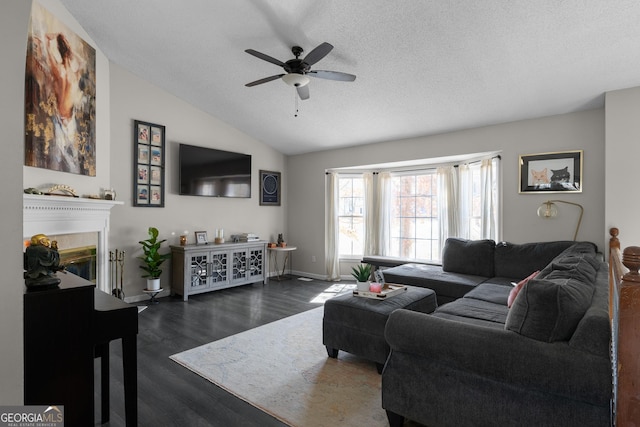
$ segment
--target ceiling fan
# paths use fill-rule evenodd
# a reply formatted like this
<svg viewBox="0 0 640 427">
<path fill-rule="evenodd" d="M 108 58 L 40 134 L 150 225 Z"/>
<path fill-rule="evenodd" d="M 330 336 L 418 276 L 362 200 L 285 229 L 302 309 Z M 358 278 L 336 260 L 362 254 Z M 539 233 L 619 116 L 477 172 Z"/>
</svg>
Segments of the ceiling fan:
<svg viewBox="0 0 640 427">
<path fill-rule="evenodd" d="M 245 86 L 250 87 L 276 80 L 281 78 L 285 83 L 296 88 L 298 94 L 301 99 L 305 100 L 309 98 L 309 91 L 308 84 L 310 80 L 308 76 L 339 81 L 354 81 L 357 77 L 354 75 L 335 71 L 317 70 L 311 70 L 311 66 L 315 64 L 327 55 L 334 48 L 331 44 L 324 42 L 312 50 L 302 59 L 299 58 L 304 51 L 300 46 L 292 46 L 292 53 L 296 58 L 283 62 L 270 56 L 252 49 L 246 49 L 245 52 L 266 61 L 282 67 L 286 72 L 257 80 L 246 84 Z"/>
</svg>

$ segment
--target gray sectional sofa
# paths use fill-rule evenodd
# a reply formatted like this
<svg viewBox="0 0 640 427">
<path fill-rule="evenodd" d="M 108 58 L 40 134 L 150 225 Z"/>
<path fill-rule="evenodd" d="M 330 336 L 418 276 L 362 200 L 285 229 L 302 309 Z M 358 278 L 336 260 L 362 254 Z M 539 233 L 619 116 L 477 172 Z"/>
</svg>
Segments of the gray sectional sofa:
<svg viewBox="0 0 640 427">
<path fill-rule="evenodd" d="M 503 242 L 497 243 L 492 240 L 468 240 L 450 237 L 445 243 L 442 256 L 442 265 L 408 263 L 383 270 L 386 282 L 426 287 L 432 289 L 436 292 L 439 305 L 461 298 L 478 285 L 485 282 L 509 285 L 513 281 L 521 280 L 532 272 L 543 268 L 564 250 L 573 245 L 574 241 L 560 241 L 518 244 Z"/>
<path fill-rule="evenodd" d="M 400 309 L 392 313 L 386 325 L 385 337 L 391 349 L 382 377 L 382 402 L 392 426 L 401 426 L 405 417 L 429 426 L 606 426 L 610 424 L 611 368 L 609 351 L 610 331 L 608 312 L 608 268 L 592 243 L 552 242 L 520 245 L 451 239 L 446 244 L 442 267 L 420 266 L 414 279 L 401 281 L 406 276 L 384 273 L 387 281 L 428 287 L 452 302 L 441 304 L 432 315 Z M 512 285 L 537 270 L 541 272 L 523 287 L 508 309 L 507 301 Z M 396 271 L 407 272 L 407 266 L 399 266 Z"/>
</svg>

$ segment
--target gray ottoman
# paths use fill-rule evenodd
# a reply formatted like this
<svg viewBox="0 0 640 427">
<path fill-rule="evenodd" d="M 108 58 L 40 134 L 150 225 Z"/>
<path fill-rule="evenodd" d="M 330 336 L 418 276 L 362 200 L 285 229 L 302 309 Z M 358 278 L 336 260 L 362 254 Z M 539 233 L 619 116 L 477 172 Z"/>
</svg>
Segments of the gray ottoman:
<svg viewBox="0 0 640 427">
<path fill-rule="evenodd" d="M 435 291 L 426 288 L 407 286 L 407 291 L 382 300 L 378 300 L 354 296 L 350 293 L 337 296 L 326 301 L 324 307 L 323 330 L 323 342 L 330 357 L 337 358 L 339 349 L 365 358 L 375 362 L 380 373 L 386 361 L 390 349 L 384 337 L 384 330 L 388 317 L 394 310 L 402 308 L 425 313 L 432 313 L 437 307 Z"/>
</svg>

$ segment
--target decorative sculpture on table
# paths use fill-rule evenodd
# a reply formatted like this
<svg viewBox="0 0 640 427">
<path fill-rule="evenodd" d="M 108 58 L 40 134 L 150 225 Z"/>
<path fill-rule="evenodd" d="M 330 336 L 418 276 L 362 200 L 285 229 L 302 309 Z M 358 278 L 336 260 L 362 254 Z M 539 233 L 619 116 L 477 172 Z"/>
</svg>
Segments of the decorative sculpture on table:
<svg viewBox="0 0 640 427">
<path fill-rule="evenodd" d="M 64 266 L 59 266 L 60 259 L 56 241 L 51 242 L 47 236 L 43 234 L 37 234 L 31 237 L 30 245 L 26 249 L 24 255 L 25 283 L 28 289 L 43 289 L 55 287 L 62 281 L 56 276 L 56 272 L 64 269 Z"/>
</svg>

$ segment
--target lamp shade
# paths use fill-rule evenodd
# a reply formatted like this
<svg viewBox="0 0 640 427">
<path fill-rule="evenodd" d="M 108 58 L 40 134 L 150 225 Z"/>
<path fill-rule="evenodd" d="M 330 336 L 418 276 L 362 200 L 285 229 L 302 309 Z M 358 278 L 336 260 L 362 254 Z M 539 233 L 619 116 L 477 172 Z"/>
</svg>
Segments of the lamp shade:
<svg viewBox="0 0 640 427">
<path fill-rule="evenodd" d="M 291 86 L 298 87 L 304 86 L 308 84 L 310 80 L 308 77 L 302 74 L 294 73 L 288 73 L 281 78 L 287 84 Z"/>
<path fill-rule="evenodd" d="M 577 203 L 560 200 L 548 200 L 538 207 L 537 214 L 539 217 L 547 219 L 556 217 L 558 214 L 558 210 L 556 205 L 554 202 L 558 203 L 562 203 L 578 207 L 580 211 L 577 224 L 575 231 L 573 240 L 575 241 L 577 238 L 581 223 L 584 211 L 584 209 L 581 205 Z"/>
<path fill-rule="evenodd" d="M 537 215 L 540 217 L 545 218 L 552 218 L 557 216 L 558 212 L 558 210 L 555 204 L 549 201 L 548 201 L 539 206 L 539 207 L 537 211 Z"/>
</svg>

